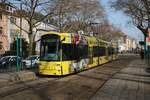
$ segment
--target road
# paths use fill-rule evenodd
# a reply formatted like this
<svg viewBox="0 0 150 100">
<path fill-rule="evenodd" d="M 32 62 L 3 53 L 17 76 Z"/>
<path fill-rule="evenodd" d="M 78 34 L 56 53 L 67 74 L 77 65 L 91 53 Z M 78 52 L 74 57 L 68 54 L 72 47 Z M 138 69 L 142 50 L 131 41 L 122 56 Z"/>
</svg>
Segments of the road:
<svg viewBox="0 0 150 100">
<path fill-rule="evenodd" d="M 119 84 L 120 80 L 119 82 L 116 77 L 116 79 L 114 79 L 114 76 L 119 73 L 122 69 L 126 68 L 130 62 L 134 60 L 134 59 L 138 57 L 131 55 L 133 56 L 126 56 L 122 57 L 115 61 L 107 63 L 89 70 L 84 71 L 76 74 L 63 77 L 59 78 L 55 77 L 41 77 L 33 82 L 28 83 L 23 83 L 16 85 L 14 85 L 6 88 L 10 91 L 0 93 L 0 100 L 112 100 L 112 94 L 117 91 L 116 90 L 114 91 L 113 86 L 115 86 L 115 84 Z M 111 92 L 111 97 L 107 95 L 104 96 L 104 94 L 105 93 L 101 92 L 105 90 L 109 90 L 110 94 Z M 119 91 L 117 92 L 121 92 L 123 91 Z M 110 82 L 111 84 L 111 85 L 109 84 Z M 124 84 L 126 83 L 121 83 Z M 14 88 L 12 89 L 9 88 Z M 116 100 L 118 99 L 113 99 Z M 127 99 L 122 99 L 125 100 Z M 130 99 L 133 100 L 135 99 Z"/>
</svg>

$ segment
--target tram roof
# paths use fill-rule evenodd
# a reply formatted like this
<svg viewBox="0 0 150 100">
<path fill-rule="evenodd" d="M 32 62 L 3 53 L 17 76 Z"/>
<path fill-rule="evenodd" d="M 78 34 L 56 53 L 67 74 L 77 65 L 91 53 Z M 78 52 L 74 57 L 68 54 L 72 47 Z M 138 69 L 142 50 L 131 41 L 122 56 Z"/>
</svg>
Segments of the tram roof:
<svg viewBox="0 0 150 100">
<path fill-rule="evenodd" d="M 62 33 L 51 31 L 49 32 L 42 33 L 42 37 L 44 35 L 51 34 L 55 34 L 61 36 L 65 36 L 63 35 L 68 36 L 70 34 L 68 33 Z"/>
<path fill-rule="evenodd" d="M 91 43 L 95 43 L 99 42 L 100 44 L 100 42 L 105 44 L 112 45 L 116 45 L 116 43 L 114 43 L 108 42 L 93 36 L 81 35 L 83 36 L 87 39 L 89 39 L 87 40 L 93 42 Z M 42 33 L 42 37 L 43 35 L 52 34 L 53 34 L 61 36 L 70 36 L 70 35 L 74 36 L 76 34 L 72 33 L 63 33 L 52 31 L 48 32 Z"/>
</svg>

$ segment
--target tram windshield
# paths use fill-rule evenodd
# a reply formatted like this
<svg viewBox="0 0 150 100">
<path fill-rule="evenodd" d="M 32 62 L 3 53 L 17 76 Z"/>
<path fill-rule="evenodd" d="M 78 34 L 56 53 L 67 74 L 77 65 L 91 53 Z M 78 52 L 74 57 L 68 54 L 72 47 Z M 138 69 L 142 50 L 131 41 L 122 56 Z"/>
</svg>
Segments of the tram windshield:
<svg viewBox="0 0 150 100">
<path fill-rule="evenodd" d="M 41 45 L 40 50 L 41 48 L 40 52 L 41 50 L 40 56 L 40 60 L 43 61 L 59 61 L 60 59 L 60 45 L 59 47 L 60 41 L 59 43 L 59 38 L 53 37 L 49 37 L 47 38 L 42 38 L 41 41 Z"/>
</svg>

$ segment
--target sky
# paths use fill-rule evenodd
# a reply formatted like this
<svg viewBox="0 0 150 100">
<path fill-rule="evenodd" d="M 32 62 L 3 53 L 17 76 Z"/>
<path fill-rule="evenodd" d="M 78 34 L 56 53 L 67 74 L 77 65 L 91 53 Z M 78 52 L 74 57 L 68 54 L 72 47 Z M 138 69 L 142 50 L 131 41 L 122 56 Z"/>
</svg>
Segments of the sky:
<svg viewBox="0 0 150 100">
<path fill-rule="evenodd" d="M 136 39 L 138 41 L 144 40 L 142 39 L 144 38 L 142 33 L 131 23 L 129 23 L 131 20 L 131 18 L 127 16 L 121 11 L 117 11 L 114 9 L 110 7 L 110 5 L 109 1 L 112 1 L 110 0 L 100 0 L 102 6 L 103 6 L 106 13 L 108 19 L 110 23 L 111 24 L 112 24 L 118 28 L 120 28 L 122 31 L 123 32 L 130 37 Z"/>
</svg>

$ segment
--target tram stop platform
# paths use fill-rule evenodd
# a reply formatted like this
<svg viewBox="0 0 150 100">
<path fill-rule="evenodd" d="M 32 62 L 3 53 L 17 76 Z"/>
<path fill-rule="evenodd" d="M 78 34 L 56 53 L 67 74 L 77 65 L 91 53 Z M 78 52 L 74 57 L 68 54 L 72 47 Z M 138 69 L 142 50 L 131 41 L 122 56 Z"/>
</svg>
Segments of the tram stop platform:
<svg viewBox="0 0 150 100">
<path fill-rule="evenodd" d="M 29 71 L 20 71 L 18 72 L 14 72 L 4 73 L 0 73 L 0 88 L 4 86 L 10 85 L 11 84 L 15 84 L 16 83 L 29 81 L 37 79 L 36 74 L 35 72 Z"/>
</svg>

